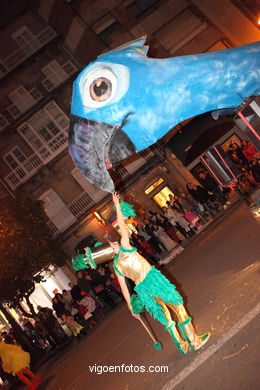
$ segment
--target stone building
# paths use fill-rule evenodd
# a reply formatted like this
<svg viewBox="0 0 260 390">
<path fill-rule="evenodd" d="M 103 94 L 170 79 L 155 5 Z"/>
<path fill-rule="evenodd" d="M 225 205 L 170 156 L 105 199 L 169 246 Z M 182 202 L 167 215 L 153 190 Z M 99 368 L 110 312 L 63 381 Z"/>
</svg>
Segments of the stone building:
<svg viewBox="0 0 260 390">
<path fill-rule="evenodd" d="M 76 246 L 84 239 L 85 243 L 95 239 L 102 240 L 106 234 L 113 234 L 114 213 L 112 209 L 110 196 L 90 184 L 75 167 L 68 153 L 67 142 L 72 83 L 81 69 L 99 54 L 145 34 L 151 47 L 148 55 L 159 58 L 214 51 L 259 40 L 259 31 L 254 13 L 254 1 L 213 0 L 36 0 L 32 1 L 4 0 L 1 12 L 0 71 L 1 85 L 0 108 L 0 149 L 1 153 L 0 176 L 0 196 L 12 196 L 22 191 L 35 198 L 43 200 L 52 232 L 72 256 Z M 174 193 L 176 188 L 184 189 L 187 182 L 194 179 L 185 165 L 193 164 L 197 157 L 185 164 L 163 141 L 153 147 L 140 153 L 129 161 L 112 170 L 111 174 L 119 190 L 125 193 L 134 201 L 146 208 L 156 210 L 162 204 L 170 191 Z M 171 137 L 179 131 L 184 132 L 186 127 L 184 122 L 170 132 Z M 221 138 L 238 131 L 228 126 Z M 190 147 L 181 143 L 180 148 Z M 72 276 L 67 268 L 67 275 Z"/>
</svg>

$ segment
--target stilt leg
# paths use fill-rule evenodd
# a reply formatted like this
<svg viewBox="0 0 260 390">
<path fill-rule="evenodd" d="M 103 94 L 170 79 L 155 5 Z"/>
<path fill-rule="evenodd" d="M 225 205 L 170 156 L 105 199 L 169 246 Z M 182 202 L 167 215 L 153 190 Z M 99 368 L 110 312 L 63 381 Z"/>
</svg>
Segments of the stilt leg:
<svg viewBox="0 0 260 390">
<path fill-rule="evenodd" d="M 182 332 L 183 336 L 188 342 L 192 350 L 197 350 L 201 348 L 209 339 L 211 335 L 209 332 L 208 332 L 198 335 L 197 334 L 193 326 L 191 317 L 189 317 L 186 321 L 182 322 L 179 322 L 178 324 Z"/>
<path fill-rule="evenodd" d="M 176 323 L 172 320 L 170 311 L 167 307 L 165 302 L 159 298 L 156 297 L 156 300 L 162 307 L 163 312 L 168 322 L 167 326 L 165 326 L 165 328 L 170 334 L 175 344 L 182 354 L 186 354 L 188 350 L 189 346 L 188 342 L 182 339 L 176 327 Z"/>
<path fill-rule="evenodd" d="M 181 337 L 176 327 L 176 325 L 175 321 L 172 321 L 169 325 L 164 328 L 169 332 L 172 337 L 175 344 L 179 350 L 183 355 L 187 353 L 188 351 L 189 346 L 188 342 L 184 341 Z"/>
<path fill-rule="evenodd" d="M 184 338 L 189 344 L 190 348 L 193 350 L 197 350 L 201 348 L 209 339 L 211 335 L 209 332 L 198 335 L 197 334 L 193 326 L 192 322 L 192 318 L 188 315 L 184 306 L 182 305 L 174 305 L 169 303 L 169 305 L 175 312 L 177 316 L 179 321 L 178 324 L 181 330 L 182 334 Z"/>
</svg>

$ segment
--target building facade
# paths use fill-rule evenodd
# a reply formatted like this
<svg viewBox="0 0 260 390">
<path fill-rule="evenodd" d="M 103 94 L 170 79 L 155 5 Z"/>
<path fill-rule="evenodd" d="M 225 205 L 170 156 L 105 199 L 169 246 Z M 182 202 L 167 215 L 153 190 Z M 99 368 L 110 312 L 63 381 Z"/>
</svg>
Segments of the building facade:
<svg viewBox="0 0 260 390">
<path fill-rule="evenodd" d="M 99 54 L 143 35 L 147 35 L 151 56 L 159 58 L 215 51 L 259 40 L 259 31 L 253 6 L 250 1 L 213 0 L 57 0 L 14 1 L 4 0 L 6 11 L 1 15 L 0 70 L 1 86 L 0 109 L 0 149 L 1 153 L 0 176 L 0 196 L 12 196 L 21 191 L 43 201 L 53 235 L 58 237 L 65 250 L 73 256 L 77 245 L 83 240 L 101 240 L 114 233 L 113 224 L 115 218 L 109 195 L 91 185 L 74 165 L 68 153 L 67 144 L 72 83 L 81 69 Z M 111 174 L 119 190 L 123 192 L 135 203 L 145 208 L 155 210 L 162 205 L 169 193 L 185 189 L 187 181 L 195 180 L 190 172 L 170 149 L 160 143 L 111 170 Z M 185 130 L 185 124 L 181 124 L 171 131 L 171 135 Z M 69 278 L 73 277 L 69 267 L 64 270 Z"/>
</svg>

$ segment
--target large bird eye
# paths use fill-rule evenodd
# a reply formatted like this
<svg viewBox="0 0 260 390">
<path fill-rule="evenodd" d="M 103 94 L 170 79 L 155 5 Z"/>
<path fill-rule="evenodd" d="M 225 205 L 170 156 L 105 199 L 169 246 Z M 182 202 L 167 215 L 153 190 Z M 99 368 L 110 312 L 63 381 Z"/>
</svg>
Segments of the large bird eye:
<svg viewBox="0 0 260 390">
<path fill-rule="evenodd" d="M 91 110 L 96 108 L 100 108 L 118 101 L 122 98 L 128 89 L 130 76 L 128 67 L 121 64 L 118 64 L 106 62 L 98 62 L 87 68 L 80 77 L 79 86 L 83 104 L 86 110 Z"/>
<path fill-rule="evenodd" d="M 112 92 L 112 85 L 110 81 L 106 78 L 102 77 L 101 78 L 95 79 L 90 86 L 90 94 L 91 98 L 95 101 L 102 101 L 107 100 L 110 96 Z"/>
<path fill-rule="evenodd" d="M 111 69 L 103 67 L 99 68 L 95 68 L 88 74 L 84 84 L 83 95 L 83 102 L 86 107 L 93 108 L 97 108 L 102 107 L 107 104 L 112 100 L 115 95 L 117 91 L 117 79 L 115 75 Z"/>
</svg>

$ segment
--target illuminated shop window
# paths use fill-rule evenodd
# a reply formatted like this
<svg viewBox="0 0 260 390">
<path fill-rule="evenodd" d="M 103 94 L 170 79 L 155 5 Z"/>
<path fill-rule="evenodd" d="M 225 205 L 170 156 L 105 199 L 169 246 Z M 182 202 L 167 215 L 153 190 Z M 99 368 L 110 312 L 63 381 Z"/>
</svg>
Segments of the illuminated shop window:
<svg viewBox="0 0 260 390">
<path fill-rule="evenodd" d="M 169 195 L 172 194 L 170 195 L 174 196 L 174 193 L 166 186 L 160 190 L 157 194 L 153 196 L 153 198 L 157 204 L 161 207 L 167 206 L 167 201 L 169 201 Z"/>
<path fill-rule="evenodd" d="M 150 194 L 150 193 L 162 183 L 164 182 L 164 179 L 162 178 L 160 178 L 156 181 L 150 186 L 145 190 L 146 195 Z"/>
</svg>

